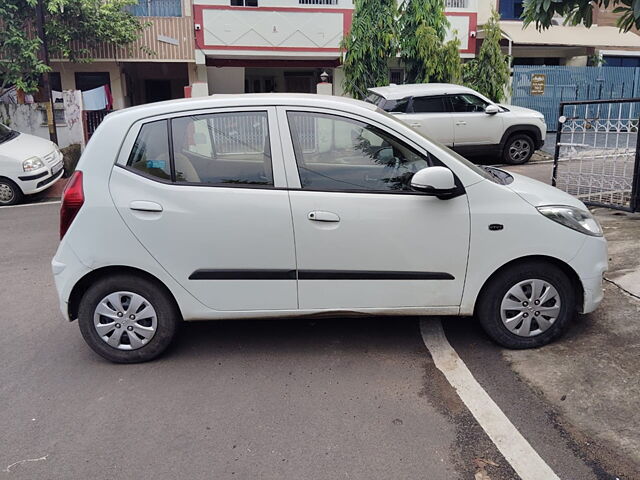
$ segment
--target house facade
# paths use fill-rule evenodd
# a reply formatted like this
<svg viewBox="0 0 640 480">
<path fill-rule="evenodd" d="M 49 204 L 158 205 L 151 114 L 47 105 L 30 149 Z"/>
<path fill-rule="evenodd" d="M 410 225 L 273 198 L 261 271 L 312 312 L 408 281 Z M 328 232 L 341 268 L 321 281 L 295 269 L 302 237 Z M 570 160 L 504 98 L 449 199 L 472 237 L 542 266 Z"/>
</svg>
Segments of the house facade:
<svg viewBox="0 0 640 480">
<path fill-rule="evenodd" d="M 344 79 L 341 63 L 340 43 L 350 29 L 354 8 L 353 0 L 194 0 L 193 13 L 195 36 L 194 53 L 199 85 L 193 90 L 202 94 L 233 93 L 286 92 L 315 93 L 322 73 L 326 71 L 332 84 L 332 94 L 343 94 L 342 84 Z M 461 56 L 474 57 L 476 49 L 476 27 L 478 19 L 478 6 L 484 0 L 447 0 L 446 13 L 451 24 L 450 36 L 457 35 L 461 42 Z M 404 73 L 396 62 L 391 69 L 390 82 L 401 83 Z"/>
</svg>

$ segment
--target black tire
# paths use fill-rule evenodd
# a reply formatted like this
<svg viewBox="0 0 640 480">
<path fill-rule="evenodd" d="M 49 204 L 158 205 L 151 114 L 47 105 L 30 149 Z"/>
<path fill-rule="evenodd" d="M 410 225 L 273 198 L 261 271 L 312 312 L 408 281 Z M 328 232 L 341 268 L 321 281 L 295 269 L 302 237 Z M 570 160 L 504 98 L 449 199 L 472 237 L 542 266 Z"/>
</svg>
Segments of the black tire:
<svg viewBox="0 0 640 480">
<path fill-rule="evenodd" d="M 512 266 L 498 273 L 483 290 L 476 307 L 476 315 L 486 333 L 497 343 L 504 347 L 511 349 L 522 349 L 539 347 L 551 342 L 560 336 L 569 324 L 576 316 L 576 293 L 568 276 L 559 268 L 551 263 L 539 262 L 523 262 Z M 511 288 L 529 279 L 541 280 L 554 287 L 558 294 L 560 302 L 560 306 L 558 315 L 548 328 L 534 336 L 521 336 L 510 331 L 502 320 L 501 307 L 503 300 Z M 540 315 L 540 310 L 538 313 L 525 311 L 530 317 L 533 332 L 537 323 L 535 315 Z M 549 302 L 542 305 L 554 306 L 556 302 Z M 507 314 L 515 316 L 516 311 Z M 536 306 L 530 305 L 535 310 Z"/>
<path fill-rule="evenodd" d="M 13 205 L 17 204 L 21 202 L 24 196 L 22 190 L 11 180 L 7 178 L 0 178 L 0 206 L 4 206 Z"/>
<path fill-rule="evenodd" d="M 80 301 L 78 313 L 78 320 L 81 333 L 87 344 L 97 353 L 106 359 L 116 363 L 136 363 L 149 361 L 161 355 L 169 346 L 175 336 L 181 317 L 173 299 L 165 288 L 155 282 L 130 274 L 117 274 L 97 281 L 87 290 Z M 94 313 L 99 303 L 107 296 L 115 292 L 129 292 L 143 296 L 155 311 L 156 325 L 155 333 L 146 344 L 134 350 L 122 350 L 109 345 L 98 333 L 94 324 Z M 126 333 L 123 322 L 122 332 Z"/>
<path fill-rule="evenodd" d="M 519 165 L 528 162 L 533 154 L 535 149 L 535 142 L 530 135 L 523 133 L 517 133 L 510 136 L 505 144 L 502 154 L 503 163 L 514 165 Z"/>
</svg>

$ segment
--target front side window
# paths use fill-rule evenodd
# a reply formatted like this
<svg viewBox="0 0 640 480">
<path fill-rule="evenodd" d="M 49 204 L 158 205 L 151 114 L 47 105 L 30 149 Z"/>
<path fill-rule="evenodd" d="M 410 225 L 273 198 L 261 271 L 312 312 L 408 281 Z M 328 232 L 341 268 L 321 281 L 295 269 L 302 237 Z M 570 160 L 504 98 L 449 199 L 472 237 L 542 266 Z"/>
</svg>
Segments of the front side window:
<svg viewBox="0 0 640 480">
<path fill-rule="evenodd" d="M 445 97 L 441 96 L 425 96 L 423 97 L 414 97 L 412 106 L 415 113 L 444 113 L 448 111 L 445 105 Z"/>
<path fill-rule="evenodd" d="M 161 120 L 144 124 L 141 129 L 136 139 L 127 163 L 128 166 L 147 175 L 164 180 L 171 180 L 171 173 L 167 120 Z"/>
<path fill-rule="evenodd" d="M 484 112 L 486 107 L 489 105 L 487 102 L 476 96 L 471 94 L 461 94 L 450 96 L 454 112 L 464 113 L 475 112 Z"/>
<path fill-rule="evenodd" d="M 376 127 L 363 122 L 333 115 L 307 112 L 288 112 L 288 118 L 302 189 L 330 191 L 401 192 L 410 190 L 410 180 L 414 173 L 431 165 L 429 160 L 392 136 Z"/>
<path fill-rule="evenodd" d="M 272 165 L 267 113 L 263 111 L 207 114 L 181 117 L 171 120 L 173 154 L 176 183 L 196 183 L 223 186 L 273 186 Z"/>
</svg>

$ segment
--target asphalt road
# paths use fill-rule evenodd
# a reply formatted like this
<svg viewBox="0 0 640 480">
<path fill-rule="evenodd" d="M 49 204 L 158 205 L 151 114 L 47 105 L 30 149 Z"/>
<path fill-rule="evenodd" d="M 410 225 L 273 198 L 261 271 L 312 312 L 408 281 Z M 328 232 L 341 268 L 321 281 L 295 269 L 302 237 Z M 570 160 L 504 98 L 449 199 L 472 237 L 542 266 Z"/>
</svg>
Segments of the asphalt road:
<svg viewBox="0 0 640 480">
<path fill-rule="evenodd" d="M 0 209 L 0 328 L 0 478 L 25 479 L 218 479 L 222 478 L 301 479 L 473 479 L 478 457 L 491 463 L 484 467 L 492 480 L 518 478 L 434 364 L 420 335 L 419 318 L 379 318 L 213 322 L 185 324 L 175 346 L 158 361 L 139 365 L 114 365 L 100 359 L 85 345 L 75 323 L 68 324 L 60 317 L 49 262 L 57 246 L 57 203 Z M 445 330 L 455 348 L 485 389 L 560 478 L 614 479 L 561 430 L 549 407 L 513 375 L 499 351 L 470 320 L 454 319 L 445 322 Z"/>
</svg>

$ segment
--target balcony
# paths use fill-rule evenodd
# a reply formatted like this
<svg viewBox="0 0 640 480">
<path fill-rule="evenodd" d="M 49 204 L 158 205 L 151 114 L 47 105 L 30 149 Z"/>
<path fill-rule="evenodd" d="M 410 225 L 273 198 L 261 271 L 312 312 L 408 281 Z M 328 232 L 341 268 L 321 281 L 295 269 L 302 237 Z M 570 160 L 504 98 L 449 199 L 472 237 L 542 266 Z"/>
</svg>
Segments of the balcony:
<svg viewBox="0 0 640 480">
<path fill-rule="evenodd" d="M 182 16 L 181 0 L 138 0 L 138 4 L 127 6 L 125 9 L 135 16 L 146 17 L 178 17 Z"/>
</svg>

